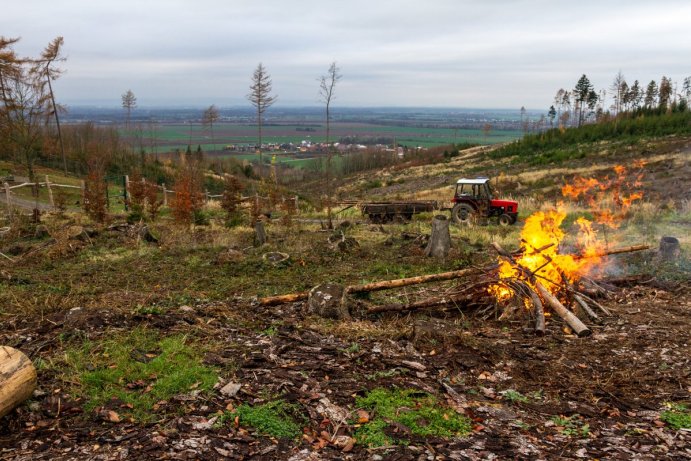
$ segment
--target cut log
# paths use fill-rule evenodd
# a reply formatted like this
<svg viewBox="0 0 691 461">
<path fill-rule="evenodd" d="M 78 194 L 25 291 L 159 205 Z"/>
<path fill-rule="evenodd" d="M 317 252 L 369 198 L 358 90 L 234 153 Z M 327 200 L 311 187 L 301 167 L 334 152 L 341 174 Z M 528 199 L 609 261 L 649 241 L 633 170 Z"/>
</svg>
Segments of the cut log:
<svg viewBox="0 0 691 461">
<path fill-rule="evenodd" d="M 535 320 L 535 334 L 542 336 L 545 334 L 545 324 L 544 307 L 537 293 L 528 286 L 524 284 L 525 289 L 529 294 L 534 308 Z"/>
<path fill-rule="evenodd" d="M 535 286 L 543 300 L 564 320 L 579 337 L 589 336 L 591 334 L 591 330 L 584 324 L 571 312 L 550 292 L 540 283 L 538 281 Z"/>
<path fill-rule="evenodd" d="M 460 270 L 434 274 L 397 279 L 370 283 L 366 284 L 350 286 L 349 292 L 354 293 L 369 292 L 403 287 L 413 285 L 441 281 L 451 280 L 472 274 L 480 274 L 484 269 L 474 267 Z"/>
<path fill-rule="evenodd" d="M 574 297 L 575 301 L 577 302 L 588 317 L 597 322 L 599 322 L 599 317 L 590 307 L 585 301 L 583 298 L 576 294 Z"/>
<path fill-rule="evenodd" d="M 261 298 L 258 301 L 260 305 L 267 306 L 277 305 L 305 300 L 308 298 L 310 292 L 307 291 L 303 292 L 293 293 L 287 294 L 267 297 Z"/>
<path fill-rule="evenodd" d="M 432 231 L 430 239 L 425 250 L 426 256 L 430 256 L 439 259 L 443 259 L 448 255 L 451 245 L 451 240 L 449 226 L 450 221 L 443 215 L 436 215 L 432 222 Z"/>
<path fill-rule="evenodd" d="M 590 297 L 582 293 L 579 293 L 579 296 L 590 302 L 593 305 L 599 308 L 605 315 L 610 316 L 612 315 L 611 311 L 610 311 L 605 307 Z"/>
<path fill-rule="evenodd" d="M 600 257 L 619 254 L 627 253 L 646 250 L 650 249 L 650 245 L 644 244 L 636 245 L 606 250 L 592 255 L 575 255 L 575 259 L 583 259 L 595 257 Z"/>
<path fill-rule="evenodd" d="M 37 383 L 37 376 L 36 371 L 30 359 L 20 351 L 8 346 L 0 346 L 0 418 L 7 414 L 14 408 L 32 395 Z"/>
<path fill-rule="evenodd" d="M 347 286 L 348 293 L 359 293 L 376 291 L 403 287 L 411 285 L 456 279 L 467 275 L 480 273 L 488 269 L 476 268 L 469 268 L 460 270 L 421 276 L 375 282 L 359 285 Z M 265 306 L 276 305 L 289 302 L 294 302 L 307 299 L 309 291 L 261 298 L 258 300 L 259 304 Z"/>
</svg>

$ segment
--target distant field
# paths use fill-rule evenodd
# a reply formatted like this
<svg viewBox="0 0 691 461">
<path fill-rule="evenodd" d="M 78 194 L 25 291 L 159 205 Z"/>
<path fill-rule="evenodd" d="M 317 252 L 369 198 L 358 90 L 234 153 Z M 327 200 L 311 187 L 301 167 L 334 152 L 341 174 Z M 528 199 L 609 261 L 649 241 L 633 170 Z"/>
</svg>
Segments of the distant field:
<svg viewBox="0 0 691 461">
<path fill-rule="evenodd" d="M 492 130 L 486 136 L 480 129 L 464 129 L 393 126 L 365 123 L 337 122 L 332 124 L 330 138 L 334 140 L 349 137 L 359 142 L 379 138 L 395 139 L 398 144 L 410 147 L 430 147 L 464 142 L 492 144 L 514 140 L 522 136 L 519 130 Z M 177 149 L 184 150 L 190 145 L 194 151 L 199 144 L 205 152 L 220 151 L 227 144 L 255 144 L 258 140 L 256 126 L 251 124 L 221 123 L 214 126 L 213 135 L 209 129 L 196 124 L 173 123 L 159 125 L 153 135 L 149 130 L 143 133 L 142 147 L 149 152 L 169 152 Z M 325 127 L 321 124 L 285 124 L 264 126 L 262 139 L 263 143 L 288 143 L 299 144 L 304 140 L 315 142 L 325 142 Z"/>
</svg>

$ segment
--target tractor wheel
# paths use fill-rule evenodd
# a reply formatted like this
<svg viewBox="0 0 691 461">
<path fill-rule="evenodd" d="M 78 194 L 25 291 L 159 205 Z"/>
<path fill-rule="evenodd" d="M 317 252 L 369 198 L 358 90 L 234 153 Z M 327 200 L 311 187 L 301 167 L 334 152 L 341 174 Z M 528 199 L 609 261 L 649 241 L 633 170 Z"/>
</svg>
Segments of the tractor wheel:
<svg viewBox="0 0 691 461">
<path fill-rule="evenodd" d="M 454 206 L 451 213 L 453 221 L 458 224 L 466 225 L 470 225 L 474 222 L 476 213 L 472 206 L 462 203 L 464 204 L 458 204 Z"/>
<path fill-rule="evenodd" d="M 501 214 L 498 219 L 499 225 L 504 226 L 512 225 L 513 221 L 510 215 L 505 214 Z"/>
</svg>

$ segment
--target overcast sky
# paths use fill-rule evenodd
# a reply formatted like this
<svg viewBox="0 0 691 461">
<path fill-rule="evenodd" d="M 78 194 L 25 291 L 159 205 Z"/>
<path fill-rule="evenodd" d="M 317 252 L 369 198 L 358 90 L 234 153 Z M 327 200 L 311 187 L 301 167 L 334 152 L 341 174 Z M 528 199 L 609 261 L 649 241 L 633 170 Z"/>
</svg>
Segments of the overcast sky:
<svg viewBox="0 0 691 461">
<path fill-rule="evenodd" d="M 64 36 L 65 74 L 54 84 L 58 100 L 66 105 L 93 104 L 120 106 L 122 93 L 132 88 L 140 107 L 160 105 L 228 106 L 249 104 L 245 98 L 253 69 L 261 61 L 272 76 L 278 106 L 310 106 L 318 104 L 318 79 L 335 60 L 344 75 L 336 90 L 335 106 L 408 106 L 474 108 L 548 108 L 558 88 L 571 89 L 584 72 L 598 89 L 608 88 L 620 69 L 630 83 L 637 78 L 643 85 L 664 75 L 679 83 L 691 73 L 691 2 L 687 0 L 570 1 L 556 0 L 341 0 L 6 0 L 0 16 L 0 35 L 22 38 L 15 48 L 21 56 L 36 56 L 55 36 Z"/>
</svg>

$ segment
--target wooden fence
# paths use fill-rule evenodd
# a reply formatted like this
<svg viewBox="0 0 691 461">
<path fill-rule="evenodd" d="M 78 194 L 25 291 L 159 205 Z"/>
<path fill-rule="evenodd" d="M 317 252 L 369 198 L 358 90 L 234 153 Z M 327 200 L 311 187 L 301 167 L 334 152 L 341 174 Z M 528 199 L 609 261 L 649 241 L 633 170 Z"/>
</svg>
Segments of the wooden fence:
<svg viewBox="0 0 691 461">
<path fill-rule="evenodd" d="M 10 186 L 7 181 L 3 182 L 3 187 L 0 192 L 4 192 L 8 210 L 12 209 L 14 205 L 25 208 L 29 206 L 29 200 L 19 201 L 12 199 L 13 190 L 25 187 L 45 187 L 48 192 L 49 203 L 50 207 L 55 208 L 55 201 L 53 193 L 53 188 L 79 189 L 82 202 L 84 198 L 85 183 L 82 179 L 80 185 L 74 185 L 60 184 L 51 182 L 47 174 L 44 182 L 23 182 Z M 250 196 L 241 196 L 241 202 L 254 202 L 255 206 L 260 209 L 262 205 L 270 201 L 269 197 L 264 197 L 257 194 Z M 122 197 L 125 205 L 126 211 L 129 202 L 130 192 L 130 183 L 129 178 L 126 174 L 124 177 L 124 189 L 122 195 L 117 195 L 112 198 Z M 165 184 L 155 186 L 162 192 L 163 207 L 168 207 L 169 203 L 168 198 L 169 194 L 177 194 L 174 190 L 167 189 Z M 214 199 L 222 198 L 223 194 L 210 194 L 208 190 L 204 192 L 205 204 Z M 283 203 L 289 200 L 294 200 L 294 210 L 299 210 L 299 202 L 298 195 L 288 199 L 282 198 Z M 106 198 L 109 203 L 111 198 L 108 194 L 106 187 Z M 146 180 L 142 177 L 142 182 L 146 184 Z"/>
</svg>

